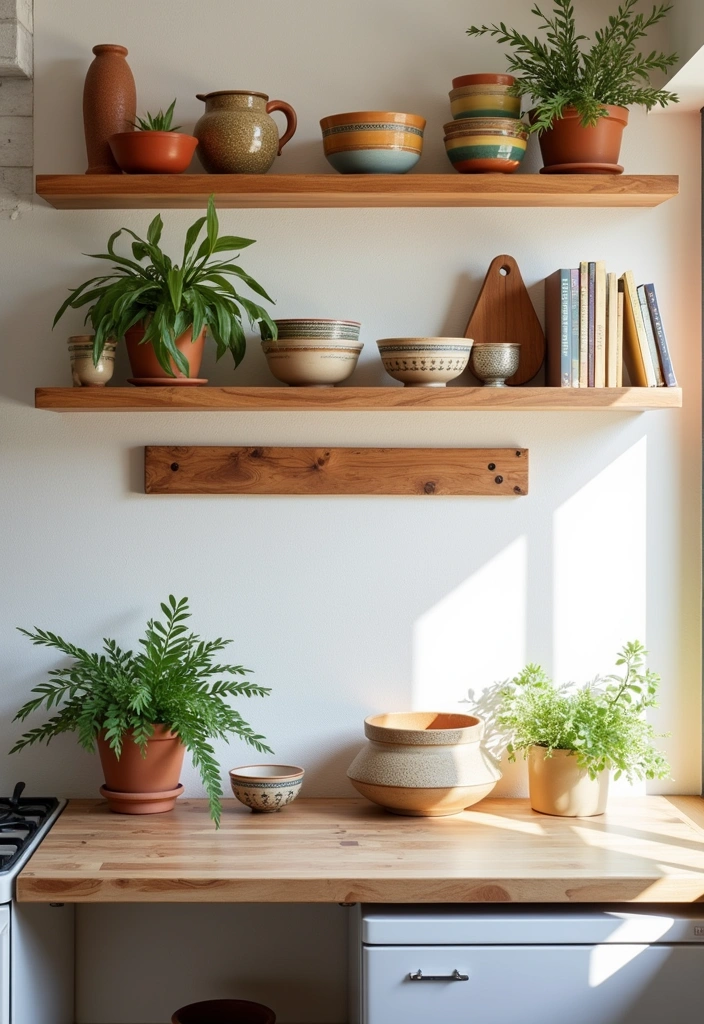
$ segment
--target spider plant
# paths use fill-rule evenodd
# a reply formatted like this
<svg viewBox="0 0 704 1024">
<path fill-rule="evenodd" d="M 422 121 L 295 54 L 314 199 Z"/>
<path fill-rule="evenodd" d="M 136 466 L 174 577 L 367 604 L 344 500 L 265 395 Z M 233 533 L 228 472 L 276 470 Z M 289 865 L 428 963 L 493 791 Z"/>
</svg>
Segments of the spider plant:
<svg viewBox="0 0 704 1024">
<path fill-rule="evenodd" d="M 258 326 L 263 341 L 277 337 L 276 326 L 265 309 L 239 293 L 232 278 L 269 302 L 274 302 L 264 289 L 234 261 L 237 257 L 218 258 L 217 254 L 244 249 L 254 243 L 252 239 L 220 234 L 214 199 L 211 194 L 205 216 L 199 218 L 187 229 L 181 264 L 175 263 L 159 246 L 164 223 L 158 214 L 149 225 L 146 240 L 127 228 L 121 228 L 110 236 L 104 253 L 86 254 L 98 260 L 113 261 L 110 274 L 89 279 L 71 291 L 54 318 L 54 327 L 68 309 L 90 305 L 85 320 L 95 331 L 92 360 L 97 365 L 107 339 L 122 340 L 127 330 L 140 323 L 145 327 L 142 343 L 151 343 L 161 366 L 170 377 L 175 377 L 171 359 L 184 375 L 188 375 L 188 361 L 176 347 L 174 340 L 190 328 L 195 339 L 205 327 L 215 340 L 218 360 L 229 350 L 237 367 L 245 354 L 246 340 L 242 321 L 244 312 L 252 328 Z M 116 252 L 115 243 L 123 233 L 133 239 L 130 258 Z M 196 249 L 196 243 L 204 227 L 206 235 Z"/>
</svg>

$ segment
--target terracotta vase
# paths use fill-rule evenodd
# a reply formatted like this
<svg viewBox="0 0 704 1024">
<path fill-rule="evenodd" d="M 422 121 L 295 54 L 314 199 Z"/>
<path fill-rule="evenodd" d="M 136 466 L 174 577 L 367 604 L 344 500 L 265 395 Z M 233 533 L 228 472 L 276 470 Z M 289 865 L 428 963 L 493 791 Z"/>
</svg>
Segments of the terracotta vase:
<svg viewBox="0 0 704 1024">
<path fill-rule="evenodd" d="M 592 816 L 604 813 L 608 799 L 609 771 L 604 771 L 593 781 L 585 769 L 579 767 L 576 756 L 571 751 L 555 749 L 551 758 L 545 758 L 545 747 L 532 746 L 528 754 L 529 786 L 531 807 L 541 813 L 559 816 Z"/>
<path fill-rule="evenodd" d="M 202 360 L 205 341 L 205 327 L 193 342 L 190 328 L 178 337 L 175 342 L 177 349 L 183 353 L 189 364 L 188 378 L 186 379 L 171 359 L 171 365 L 176 375 L 176 381 L 166 373 L 158 361 L 151 343 L 141 344 L 145 329 L 144 324 L 138 324 L 128 330 L 125 335 L 125 340 L 133 378 L 143 380 L 155 380 L 162 377 L 164 385 L 172 385 L 176 382 L 188 379 L 197 378 Z"/>
<path fill-rule="evenodd" d="M 172 174 L 183 173 L 189 166 L 198 141 L 195 137 L 177 132 L 167 131 L 139 131 L 135 130 L 114 135 L 109 140 L 112 153 L 120 169 L 125 173 L 138 174 Z"/>
<path fill-rule="evenodd" d="M 125 735 L 119 760 L 102 733 L 98 736 L 97 744 L 105 781 L 100 793 L 107 799 L 111 810 L 121 813 L 143 814 L 164 812 L 173 808 L 176 799 L 184 790 L 179 781 L 186 749 L 179 737 L 162 725 L 157 725 L 147 745 L 146 756 L 142 756 L 140 746 L 133 741 L 131 732 Z"/>
<path fill-rule="evenodd" d="M 87 174 L 110 174 L 121 173 L 109 145 L 109 138 L 115 134 L 130 131 L 136 116 L 136 88 L 131 70 L 125 59 L 129 51 L 125 47 L 113 44 L 100 44 L 92 48 L 95 58 L 91 64 L 86 75 L 83 94 L 83 115 L 88 165 Z"/>
<path fill-rule="evenodd" d="M 541 173 L 623 173 L 623 167 L 618 164 L 623 132 L 628 123 L 628 109 L 616 106 L 606 106 L 607 115 L 600 118 L 595 126 L 585 127 L 581 125 L 579 116 L 574 108 L 565 108 L 562 118 L 554 120 L 551 128 L 540 134 L 539 141 L 544 164 Z"/>
<path fill-rule="evenodd" d="M 264 173 L 269 170 L 277 156 L 296 131 L 297 119 L 295 111 L 288 103 L 278 100 L 270 101 L 266 94 L 244 90 L 226 90 L 197 95 L 206 105 L 205 112 L 196 124 L 193 134 L 199 139 L 198 156 L 207 173 Z M 276 122 L 268 115 L 277 110 L 285 114 L 288 128 L 280 140 Z"/>
</svg>

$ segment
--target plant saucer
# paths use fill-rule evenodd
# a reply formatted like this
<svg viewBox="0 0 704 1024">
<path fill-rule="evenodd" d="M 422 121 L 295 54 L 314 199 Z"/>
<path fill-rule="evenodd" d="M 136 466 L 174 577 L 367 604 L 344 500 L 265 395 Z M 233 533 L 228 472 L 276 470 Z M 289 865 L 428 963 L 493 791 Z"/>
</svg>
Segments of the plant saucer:
<svg viewBox="0 0 704 1024">
<path fill-rule="evenodd" d="M 590 174 L 622 174 L 624 170 L 623 165 L 603 163 L 566 163 L 568 164 L 553 165 L 539 169 L 541 174 L 567 174 L 571 173 Z"/>
</svg>

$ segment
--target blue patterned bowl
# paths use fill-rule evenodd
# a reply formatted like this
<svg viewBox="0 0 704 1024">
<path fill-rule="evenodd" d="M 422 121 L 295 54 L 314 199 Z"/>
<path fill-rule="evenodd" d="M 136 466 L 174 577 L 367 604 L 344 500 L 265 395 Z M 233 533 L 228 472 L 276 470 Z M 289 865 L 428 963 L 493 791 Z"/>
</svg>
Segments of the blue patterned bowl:
<svg viewBox="0 0 704 1024">
<path fill-rule="evenodd" d="M 292 803 L 300 792 L 305 772 L 303 768 L 289 765 L 259 764 L 238 767 L 229 771 L 232 791 L 235 797 L 253 811 L 270 813 L 278 811 Z"/>
</svg>

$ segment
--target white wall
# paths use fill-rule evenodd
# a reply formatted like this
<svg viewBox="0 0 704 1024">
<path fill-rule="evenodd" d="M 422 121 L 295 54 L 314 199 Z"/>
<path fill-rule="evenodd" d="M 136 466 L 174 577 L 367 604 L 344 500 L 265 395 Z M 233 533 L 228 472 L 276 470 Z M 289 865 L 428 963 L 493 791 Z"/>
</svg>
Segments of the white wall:
<svg viewBox="0 0 704 1024">
<path fill-rule="evenodd" d="M 639 281 L 655 280 L 686 402 L 683 411 L 645 414 L 193 414 L 60 416 L 32 409 L 34 385 L 70 384 L 65 340 L 81 323 L 69 317 L 51 334 L 51 318 L 67 290 L 95 271 L 82 252 L 98 251 L 116 226 L 145 230 L 150 212 L 54 212 L 41 204 L 15 222 L 1 221 L 0 450 L 1 454 L 0 735 L 7 748 L 18 732 L 11 715 L 57 659 L 29 645 L 12 627 L 39 624 L 91 648 L 106 634 L 130 644 L 166 593 L 190 595 L 197 630 L 234 637 L 233 654 L 275 691 L 242 709 L 283 760 L 307 766 L 307 796 L 351 793 L 344 772 L 360 742 L 364 715 L 411 706 L 456 708 L 462 698 L 536 659 L 563 677 L 585 678 L 610 669 L 613 652 L 629 638 L 644 638 L 663 680 L 662 705 L 655 719 L 673 766 L 673 779 L 651 790 L 700 792 L 699 132 L 696 114 L 651 118 L 634 111 L 622 154 L 627 171 L 681 174 L 682 195 L 656 210 L 412 210 L 228 211 L 221 215 L 227 230 L 257 238 L 242 263 L 277 298 L 277 315 L 345 316 L 362 320 L 365 349 L 353 384 L 384 384 L 374 339 L 397 334 L 462 334 L 488 264 L 502 251 L 515 255 L 540 313 L 543 277 L 582 258 L 605 258 L 614 271 L 632 267 Z M 95 42 L 123 42 L 137 80 L 140 111 L 178 100 L 179 122 L 192 126 L 201 111 L 195 92 L 246 86 L 292 102 L 299 114 L 300 129 L 275 171 L 326 171 L 317 122 L 325 113 L 384 107 L 424 113 L 429 121 L 422 171 L 450 171 L 441 144 L 451 77 L 474 70 L 504 70 L 496 44 L 464 37 L 468 24 L 494 15 L 532 27 L 525 3 L 507 0 L 489 10 L 478 0 L 301 0 L 258 4 L 237 0 L 36 0 L 36 171 L 80 172 L 85 168 L 81 119 L 81 82 Z M 155 498 L 141 494 L 141 448 L 149 443 L 527 446 L 531 457 L 531 494 L 526 499 L 421 499 Z M 81 910 L 79 934 L 86 969 L 79 974 L 80 1024 L 161 1021 L 180 999 L 229 988 L 239 974 L 233 950 L 251 942 L 251 917 L 236 907 L 198 917 L 213 957 L 189 956 L 190 918 L 179 933 L 171 910 Z M 97 763 L 68 738 L 2 762 L 4 789 L 21 776 L 32 790 L 92 797 L 101 778 Z M 339 949 L 327 939 L 294 997 L 276 993 L 281 1022 L 343 1022 Z M 113 1003 L 106 964 L 126 946 L 144 960 L 156 941 L 164 944 L 158 972 L 163 994 L 147 983 Z M 255 339 L 240 370 L 207 363 L 211 383 L 271 384 Z M 165 243 L 177 245 L 195 213 L 166 213 Z M 523 766 L 507 771 L 499 793 L 525 793 Z M 343 944 L 341 910 L 321 910 L 321 924 Z M 246 746 L 221 748 L 223 770 L 252 758 Z M 327 970 L 339 981 L 319 995 L 313 977 Z M 296 916 L 281 910 L 281 932 L 296 937 Z M 588 21 L 609 5 L 580 2 Z M 190 767 L 183 780 L 194 797 L 202 791 Z"/>
</svg>

